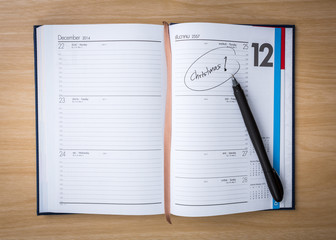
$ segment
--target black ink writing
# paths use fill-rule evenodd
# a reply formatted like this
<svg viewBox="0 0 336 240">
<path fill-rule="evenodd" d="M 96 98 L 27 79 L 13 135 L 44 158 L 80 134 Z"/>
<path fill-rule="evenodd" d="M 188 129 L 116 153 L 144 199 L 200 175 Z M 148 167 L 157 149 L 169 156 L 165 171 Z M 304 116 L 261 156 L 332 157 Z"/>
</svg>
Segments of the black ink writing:
<svg viewBox="0 0 336 240">
<path fill-rule="evenodd" d="M 187 70 L 184 76 L 184 83 L 187 88 L 193 91 L 207 91 L 216 88 L 220 86 L 232 78 L 236 74 L 240 71 L 240 64 L 236 57 L 236 52 L 234 48 L 230 47 L 217 47 L 206 52 L 200 56 L 194 61 L 192 63 Z M 218 58 L 218 62 L 213 63 L 213 60 Z M 218 56 L 223 55 L 220 57 Z"/>
<path fill-rule="evenodd" d="M 225 56 L 224 59 L 224 71 L 227 71 L 226 65 L 227 61 L 227 56 Z"/>
<path fill-rule="evenodd" d="M 206 69 L 206 70 L 199 73 L 196 70 L 191 74 L 190 79 L 192 81 L 203 78 L 204 77 L 205 77 L 218 70 L 221 69 L 221 64 L 217 64 L 217 65 L 210 68 L 210 70 L 207 66 Z"/>
</svg>

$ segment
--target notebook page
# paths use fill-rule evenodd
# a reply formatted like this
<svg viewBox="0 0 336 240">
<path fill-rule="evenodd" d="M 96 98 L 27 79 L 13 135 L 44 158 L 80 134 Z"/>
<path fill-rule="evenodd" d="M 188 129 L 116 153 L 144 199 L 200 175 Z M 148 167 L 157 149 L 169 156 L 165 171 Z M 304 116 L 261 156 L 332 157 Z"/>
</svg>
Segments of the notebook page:
<svg viewBox="0 0 336 240">
<path fill-rule="evenodd" d="M 172 131 L 171 188 L 172 193 L 171 208 L 173 214 L 185 216 L 206 216 L 266 209 L 272 208 L 272 199 L 267 186 L 257 157 L 255 153 L 233 93 L 230 77 L 234 75 L 244 90 L 266 146 L 268 154 L 272 157 L 273 127 L 273 107 L 274 67 L 254 67 L 254 50 L 251 44 L 274 43 L 274 29 L 232 25 L 196 23 L 189 24 L 177 24 L 170 27 L 172 50 L 172 93 Z M 272 54 L 268 62 L 274 62 Z M 266 52 L 259 58 L 264 59 Z"/>
<path fill-rule="evenodd" d="M 284 195 L 284 199 L 280 206 L 285 207 L 291 208 L 293 203 L 293 195 L 292 197 L 293 189 L 293 158 L 292 160 L 293 152 L 293 129 L 294 125 L 293 118 L 293 86 L 293 55 L 293 29 L 289 28 L 290 29 L 286 29 L 285 36 L 286 41 L 285 46 L 285 60 L 284 73 L 284 93 L 285 102 L 284 121 L 284 152 L 283 156 L 284 160 L 284 164 L 280 166 L 280 171 L 285 172 L 286 176 L 285 177 L 284 187 L 285 191 Z"/>
<path fill-rule="evenodd" d="M 44 211 L 55 212 L 117 214 L 163 214 L 163 135 L 166 67 L 163 44 L 163 26 L 116 24 L 114 25 L 86 25 L 44 26 L 39 29 L 44 37 L 43 43 L 47 58 L 43 62 L 50 71 L 43 79 L 45 88 L 45 107 L 42 114 L 47 116 L 42 120 L 50 125 L 44 131 L 46 138 L 46 159 L 40 159 L 48 165 L 46 169 L 47 179 L 39 179 L 48 183 L 42 194 L 47 194 Z"/>
</svg>

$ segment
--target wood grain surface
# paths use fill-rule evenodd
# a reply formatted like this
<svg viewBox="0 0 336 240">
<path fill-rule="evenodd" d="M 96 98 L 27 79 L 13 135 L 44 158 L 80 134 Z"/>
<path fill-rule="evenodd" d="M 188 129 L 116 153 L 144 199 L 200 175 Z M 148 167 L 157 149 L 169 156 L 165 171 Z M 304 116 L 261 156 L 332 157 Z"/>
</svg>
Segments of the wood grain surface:
<svg viewBox="0 0 336 240">
<path fill-rule="evenodd" d="M 224 1 L 216 0 L 203 1 L 191 0 L 162 1 L 146 0 L 92 1 L 88 0 L 76 1 L 65 0 L 49 1 L 38 0 L 32 1 L 0 1 L 0 122 L 0 239 L 193 239 L 336 239 L 336 233 L 336 140 L 336 63 L 336 1 L 259 0 L 228 0 Z M 173 225 L 167 224 L 163 215 L 150 216 L 72 215 L 36 216 L 35 120 L 34 93 L 33 25 L 42 24 L 150 23 L 161 24 L 163 20 L 170 22 L 211 22 L 245 24 L 296 24 L 296 30 L 296 158 L 296 211 L 267 211 L 203 218 L 192 218 L 172 217 Z"/>
</svg>

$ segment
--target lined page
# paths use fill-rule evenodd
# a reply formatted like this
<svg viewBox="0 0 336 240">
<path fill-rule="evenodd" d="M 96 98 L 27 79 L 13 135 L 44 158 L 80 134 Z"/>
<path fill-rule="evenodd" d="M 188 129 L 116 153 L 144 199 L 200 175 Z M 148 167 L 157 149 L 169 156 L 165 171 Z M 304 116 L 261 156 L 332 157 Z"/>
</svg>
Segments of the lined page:
<svg viewBox="0 0 336 240">
<path fill-rule="evenodd" d="M 121 25 L 44 26 L 43 31 L 53 44 L 50 51 L 55 63 L 54 75 L 43 80 L 53 82 L 49 86 L 53 88 L 49 107 L 55 119 L 53 129 L 48 130 L 48 136 L 56 138 L 49 161 L 53 160 L 54 175 L 50 169 L 48 174 L 54 176 L 49 185 L 50 197 L 50 211 L 61 212 L 119 214 L 158 214 L 163 212 L 163 125 L 165 82 L 165 65 L 163 47 L 163 27 L 151 25 Z"/>
<path fill-rule="evenodd" d="M 262 85 L 255 79 L 251 67 L 253 60 L 251 45 L 252 40 L 257 41 L 258 34 L 264 34 L 263 38 L 273 42 L 273 29 L 252 32 L 252 27 L 217 24 L 190 24 L 178 24 L 170 27 L 173 56 L 172 99 L 172 157 L 171 161 L 172 209 L 173 214 L 185 216 L 205 216 L 247 211 L 270 208 L 271 200 L 258 160 L 254 151 L 232 90 L 231 76 L 235 76 L 244 90 L 248 98 L 256 94 L 255 89 Z M 272 122 L 273 85 L 271 80 L 270 84 L 263 85 L 263 91 L 268 91 L 265 108 L 270 114 L 256 116 L 258 122 L 270 122 L 263 125 L 262 133 L 271 142 Z M 261 73 L 262 79 L 272 79 L 272 68 Z M 253 102 L 258 103 L 260 99 Z"/>
</svg>

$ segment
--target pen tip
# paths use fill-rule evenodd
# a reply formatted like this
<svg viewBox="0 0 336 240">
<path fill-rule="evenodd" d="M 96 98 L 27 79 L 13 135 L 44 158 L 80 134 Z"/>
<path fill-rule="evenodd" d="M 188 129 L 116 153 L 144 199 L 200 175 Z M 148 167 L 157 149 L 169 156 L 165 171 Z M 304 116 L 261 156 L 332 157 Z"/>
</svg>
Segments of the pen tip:
<svg viewBox="0 0 336 240">
<path fill-rule="evenodd" d="M 239 84 L 233 75 L 232 75 L 231 79 L 232 77 L 232 83 L 233 87 L 237 86 Z"/>
</svg>

